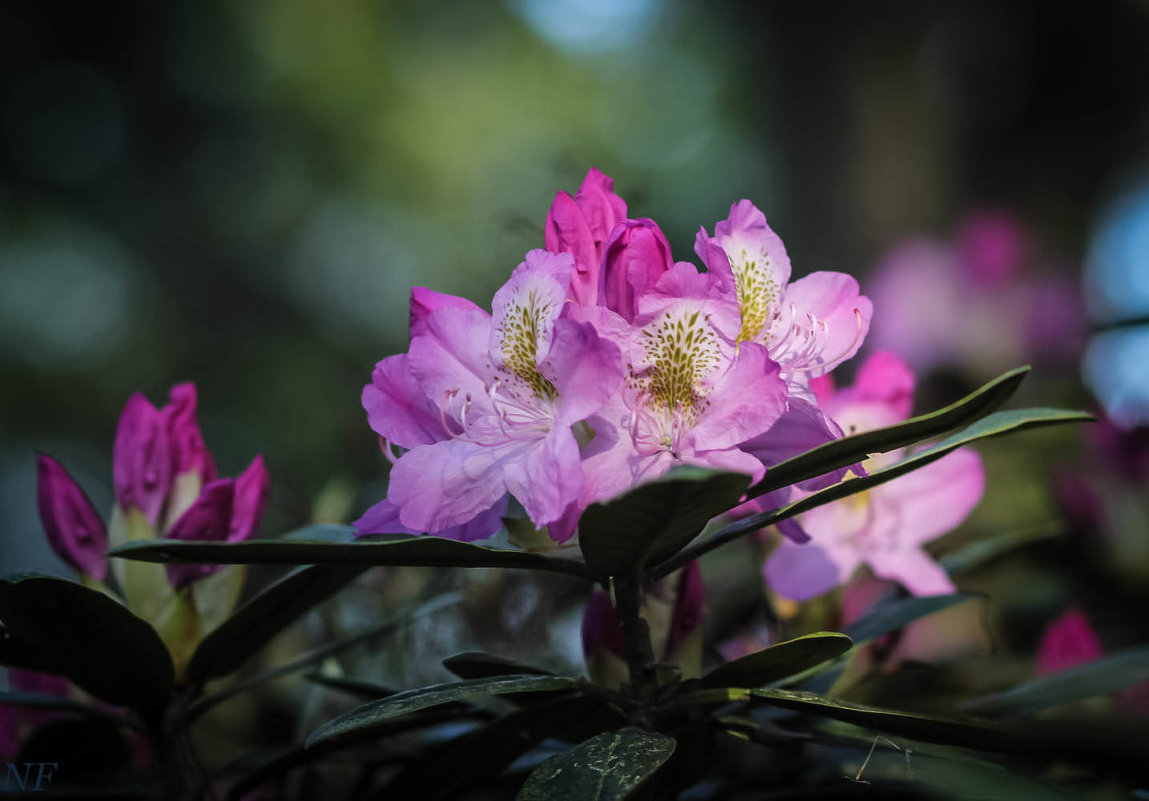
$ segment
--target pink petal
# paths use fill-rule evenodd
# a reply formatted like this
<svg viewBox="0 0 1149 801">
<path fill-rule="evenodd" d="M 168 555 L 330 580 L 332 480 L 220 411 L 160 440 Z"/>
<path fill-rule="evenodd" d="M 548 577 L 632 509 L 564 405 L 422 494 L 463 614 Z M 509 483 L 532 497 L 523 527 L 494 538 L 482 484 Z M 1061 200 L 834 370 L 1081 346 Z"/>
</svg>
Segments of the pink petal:
<svg viewBox="0 0 1149 801">
<path fill-rule="evenodd" d="M 141 509 L 153 525 L 157 523 L 173 478 L 172 444 L 163 414 L 152 405 L 143 394 L 137 393 L 130 398 L 122 413 L 117 430 L 113 451 L 113 470 L 116 493 L 120 506 L 126 510 L 132 507 Z"/>
<path fill-rule="evenodd" d="M 842 430 L 819 409 L 808 401 L 790 397 L 787 410 L 767 431 L 740 444 L 740 448 L 756 457 L 769 468 L 784 461 L 842 436 Z M 798 484 L 800 489 L 811 491 L 822 489 L 840 481 L 845 476 L 846 468 Z"/>
<path fill-rule="evenodd" d="M 398 446 L 409 449 L 421 444 L 429 444 L 444 438 L 446 434 L 438 410 L 425 395 L 411 370 L 407 355 L 399 354 L 385 358 L 377 364 L 372 374 L 372 383 L 364 387 L 361 397 L 362 406 L 366 410 L 369 425 L 377 434 Z"/>
<path fill-rule="evenodd" d="M 827 333 L 815 360 L 816 368 L 805 371 L 812 377 L 823 375 L 854 355 L 862 345 L 868 332 L 873 309 L 870 299 L 860 294 L 857 281 L 850 275 L 838 272 L 815 272 L 787 286 L 785 291 L 784 305 L 794 304 L 797 318 L 812 315 L 826 326 Z"/>
<path fill-rule="evenodd" d="M 893 535 L 900 545 L 920 545 L 954 529 L 966 518 L 980 500 L 985 487 L 985 474 L 981 459 L 974 450 L 962 448 L 918 470 L 913 471 L 871 491 L 885 503 L 896 504 L 896 525 Z"/>
<path fill-rule="evenodd" d="M 235 494 L 235 482 L 231 479 L 220 479 L 208 484 L 194 503 L 172 526 L 167 535 L 167 539 L 190 541 L 224 541 L 228 539 Z M 166 569 L 169 580 L 178 591 L 218 570 L 219 565 L 169 564 Z"/>
<path fill-rule="evenodd" d="M 847 581 L 860 562 L 855 551 L 851 549 L 824 550 L 817 541 L 801 545 L 784 538 L 765 564 L 764 573 L 767 585 L 781 596 L 797 601 L 804 601 L 822 594 Z"/>
<path fill-rule="evenodd" d="M 503 461 L 501 467 L 506 488 L 523 506 L 529 518 L 538 528 L 562 517 L 569 504 L 578 498 L 583 482 L 578 444 L 569 428 L 556 426 L 544 439 L 518 451 L 514 457 Z"/>
<path fill-rule="evenodd" d="M 756 343 L 744 342 L 740 346 L 731 366 L 717 382 L 707 398 L 708 406 L 687 437 L 696 451 L 730 448 L 765 432 L 783 415 L 787 407 L 786 385 L 779 376 L 779 366 L 770 360 L 764 347 Z"/>
<path fill-rule="evenodd" d="M 104 555 L 108 542 L 108 535 L 103 521 L 87 496 L 62 465 L 46 454 L 37 454 L 37 496 L 40 518 L 50 546 L 58 556 L 78 571 L 101 581 L 106 578 L 107 565 Z"/>
<path fill-rule="evenodd" d="M 591 167 L 575 196 L 575 201 L 586 220 L 596 245 L 606 242 L 615 226 L 627 216 L 627 207 L 625 201 L 613 192 L 613 179 L 606 175 L 596 168 Z"/>
<path fill-rule="evenodd" d="M 517 266 L 510 278 L 495 294 L 492 306 L 492 323 L 489 340 L 490 360 L 496 368 L 513 372 L 521 378 L 538 367 L 550 349 L 554 325 L 563 309 L 574 264 L 570 255 L 534 250 L 527 253 L 525 260 Z"/>
<path fill-rule="evenodd" d="M 870 553 L 866 559 L 874 573 L 879 577 L 899 582 L 914 595 L 924 596 L 946 594 L 955 592 L 956 588 L 946 571 L 917 546 L 907 545 L 896 550 Z"/>
<path fill-rule="evenodd" d="M 623 376 L 622 354 L 617 345 L 598 335 L 593 325 L 562 319 L 555 321 L 553 342 L 543 366 L 548 375 L 554 376 L 554 385 L 559 393 L 555 413 L 555 426 L 568 426 L 584 419 L 592 414 L 619 389 Z"/>
<path fill-rule="evenodd" d="M 249 466 L 235 481 L 235 493 L 228 538 L 229 543 L 245 540 L 257 531 L 265 513 L 270 487 L 270 476 L 265 467 L 262 455 L 257 455 Z"/>
<path fill-rule="evenodd" d="M 391 471 L 387 498 L 399 508 L 401 523 L 411 530 L 435 534 L 466 523 L 494 506 L 507 492 L 503 474 L 505 465 L 523 457 L 523 452 L 530 449 L 532 442 L 512 442 L 502 447 L 487 447 L 458 439 L 452 439 L 430 445 L 417 446 L 399 458 Z"/>
<path fill-rule="evenodd" d="M 427 399 L 436 405 L 442 402 L 446 394 L 455 391 L 470 393 L 481 402 L 487 397 L 484 382 L 491 372 L 489 365 L 489 344 L 492 326 L 490 317 L 484 311 L 453 308 L 439 308 L 427 316 L 423 332 L 412 339 L 408 353 L 408 365 Z"/>
<path fill-rule="evenodd" d="M 915 385 L 915 376 L 904 360 L 891 351 L 880 350 L 871 354 L 859 369 L 853 385 L 850 389 L 845 391 L 851 399 L 882 402 L 892 407 L 900 419 L 908 418 L 912 410 Z"/>
<path fill-rule="evenodd" d="M 462 525 L 449 528 L 437 533 L 436 536 L 463 541 L 471 541 L 487 539 L 499 530 L 502 525 L 502 519 L 506 512 L 507 499 L 505 495 L 499 502 Z M 414 535 L 422 532 L 403 526 L 399 516 L 399 509 L 387 498 L 370 508 L 364 515 L 354 522 L 357 537 L 372 534 L 401 534 Z"/>
<path fill-rule="evenodd" d="M 544 232 L 544 245 L 546 250 L 555 253 L 567 253 L 573 256 L 575 267 L 569 286 L 570 299 L 578 303 L 593 305 L 597 303 L 600 280 L 601 260 L 594 235 L 582 210 L 571 196 L 565 192 L 558 192 L 553 202 L 545 223 Z"/>
<path fill-rule="evenodd" d="M 435 291 L 424 287 L 412 287 L 409 305 L 409 335 L 413 337 L 423 332 L 425 319 L 433 311 L 440 308 L 454 308 L 481 311 L 480 307 L 468 299 Z"/>
<path fill-rule="evenodd" d="M 202 483 L 206 484 L 216 478 L 216 467 L 211 454 L 207 449 L 196 417 L 197 401 L 195 385 L 191 382 L 174 386 L 170 392 L 170 403 L 162 412 L 166 417 L 173 455 L 175 473 L 180 474 L 191 471 L 199 475 Z"/>
</svg>

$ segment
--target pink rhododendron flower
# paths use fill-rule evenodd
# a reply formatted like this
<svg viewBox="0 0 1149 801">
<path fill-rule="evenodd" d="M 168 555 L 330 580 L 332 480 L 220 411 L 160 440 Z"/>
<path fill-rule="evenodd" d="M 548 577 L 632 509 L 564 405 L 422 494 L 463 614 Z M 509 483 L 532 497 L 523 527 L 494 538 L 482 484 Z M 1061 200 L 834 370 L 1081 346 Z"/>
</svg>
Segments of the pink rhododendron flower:
<svg viewBox="0 0 1149 801">
<path fill-rule="evenodd" d="M 258 527 L 266 507 L 270 478 L 259 455 L 237 480 L 217 481 L 214 460 L 204 443 L 196 418 L 196 390 L 192 383 L 173 386 L 170 405 L 158 410 L 141 394 L 132 395 L 121 416 L 114 445 L 113 469 L 118 509 L 112 518 L 122 523 L 133 515 L 143 515 L 148 534 L 136 530 L 136 535 L 237 541 L 249 537 Z M 103 555 L 108 543 L 108 529 L 81 489 L 54 458 L 38 455 L 38 492 L 41 520 L 54 551 L 80 572 L 102 582 L 108 570 Z M 192 574 L 184 568 L 199 570 L 198 578 L 216 571 L 219 566 L 187 566 L 169 568 L 169 575 L 186 577 Z M 203 505 L 209 502 L 215 513 L 213 526 L 202 525 Z M 181 587 L 191 582 L 183 579 L 172 582 Z"/>
<path fill-rule="evenodd" d="M 400 447 L 410 446 L 392 468 L 388 499 L 398 510 L 400 523 L 409 530 L 440 533 L 467 523 L 514 495 L 538 527 L 557 519 L 580 492 L 583 482 L 579 446 L 573 427 L 594 413 L 615 392 L 623 374 L 618 346 L 599 336 L 593 326 L 562 315 L 575 262 L 570 255 L 531 251 L 494 298 L 492 314 L 458 304 L 442 304 L 422 318 L 404 362 L 393 362 L 396 392 L 365 391 L 365 405 L 377 431 Z M 427 419 L 434 406 L 442 432 L 432 430 Z"/>
<path fill-rule="evenodd" d="M 955 587 L 943 569 L 930 559 L 920 546 L 958 526 L 975 506 L 984 490 L 984 473 L 979 456 L 971 450 L 960 449 L 923 468 L 859 494 L 809 511 L 801 516 L 801 525 L 813 540 L 803 546 L 784 539 L 766 563 L 766 580 L 781 596 L 803 601 L 845 583 L 860 564 L 868 564 L 877 576 L 897 581 L 916 595 L 950 593 Z M 881 351 L 869 358 L 859 371 L 855 385 L 829 394 L 825 385 L 815 385 L 825 399 L 821 407 L 847 434 L 895 424 L 909 416 L 914 380 L 909 368 L 895 355 Z M 901 459 L 901 451 L 870 457 L 863 466 L 870 471 Z"/>
<path fill-rule="evenodd" d="M 698 273 L 694 266 L 681 262 L 658 280 L 653 290 L 640 298 L 640 312 L 625 342 L 628 370 L 620 392 L 611 399 L 591 423 L 595 433 L 585 456 L 587 483 L 581 499 L 583 505 L 612 497 L 641 482 L 656 479 L 677 464 L 689 464 L 749 474 L 758 480 L 765 471 L 759 460 L 738 448 L 739 444 L 768 430 L 786 409 L 786 387 L 763 345 L 734 342 L 739 317 L 732 297 L 716 299 L 711 288 L 711 275 Z"/>
<path fill-rule="evenodd" d="M 805 383 L 802 379 L 824 375 L 858 351 L 868 329 L 873 307 L 868 298 L 859 294 L 858 283 L 846 273 L 816 272 L 790 284 L 791 265 L 782 241 L 768 225 L 765 216 L 747 199 L 733 205 L 727 220 L 717 223 L 713 237 L 703 227 L 696 239 L 696 252 L 728 293 L 732 287 L 741 311 L 737 342 L 756 342 L 766 346 L 771 359 L 779 363 L 782 374 L 800 387 Z"/>
</svg>

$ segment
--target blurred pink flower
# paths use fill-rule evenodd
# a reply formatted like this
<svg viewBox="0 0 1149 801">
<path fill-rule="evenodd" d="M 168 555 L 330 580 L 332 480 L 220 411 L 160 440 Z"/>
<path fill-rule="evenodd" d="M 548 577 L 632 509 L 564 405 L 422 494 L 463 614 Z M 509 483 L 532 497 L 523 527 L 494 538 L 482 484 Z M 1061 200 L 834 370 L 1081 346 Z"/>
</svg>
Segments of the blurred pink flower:
<svg viewBox="0 0 1149 801">
<path fill-rule="evenodd" d="M 898 581 L 915 595 L 950 593 L 955 587 L 943 569 L 922 550 L 922 545 L 960 525 L 979 500 L 984 489 L 984 473 L 980 459 L 972 450 L 960 449 L 918 470 L 854 496 L 803 513 L 800 523 L 812 540 L 802 546 L 788 539 L 781 541 L 764 568 L 768 584 L 782 596 L 796 600 L 810 599 L 846 582 L 858 566 L 867 563 L 878 577 Z M 825 385 L 815 385 L 823 394 L 822 409 L 848 434 L 891 425 L 905 419 L 911 410 L 914 376 L 904 362 L 889 352 L 878 352 L 862 365 L 853 386 L 826 395 Z M 873 456 L 862 465 L 869 471 L 896 462 L 903 455 L 901 451 Z"/>
<path fill-rule="evenodd" d="M 1103 648 L 1086 615 L 1080 609 L 1071 609 L 1048 627 L 1039 646 L 1036 662 L 1036 672 L 1040 675 L 1052 673 L 1097 660 L 1103 655 Z"/>
</svg>

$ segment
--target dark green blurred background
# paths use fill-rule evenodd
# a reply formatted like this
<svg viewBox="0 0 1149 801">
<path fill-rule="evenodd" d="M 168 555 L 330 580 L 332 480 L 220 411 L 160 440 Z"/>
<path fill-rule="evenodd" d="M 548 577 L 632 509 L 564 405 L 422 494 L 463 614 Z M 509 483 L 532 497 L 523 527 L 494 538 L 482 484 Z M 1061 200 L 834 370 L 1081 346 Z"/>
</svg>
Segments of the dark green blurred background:
<svg viewBox="0 0 1149 801">
<path fill-rule="evenodd" d="M 34 503 L 34 449 L 48 450 L 68 464 L 102 509 L 111 504 L 111 445 L 119 410 L 134 390 L 160 403 L 172 383 L 193 379 L 199 387 L 202 427 L 224 475 L 235 475 L 257 451 L 265 454 L 274 483 L 265 533 L 321 518 L 352 518 L 383 493 L 384 463 L 358 402 L 375 360 L 405 348 L 406 295 L 413 282 L 486 302 L 528 248 L 541 246 L 542 222 L 555 190 L 574 191 L 590 164 L 612 175 L 633 216 L 652 216 L 664 227 L 679 259 L 691 258 L 694 231 L 724 217 L 731 201 L 753 198 L 785 240 L 798 276 L 815 269 L 845 270 L 862 280 L 890 247 L 913 235 L 947 240 L 971 209 L 1005 208 L 1030 227 L 1047 267 L 1074 282 L 1103 208 L 1141 175 L 1149 145 L 1149 3 L 1103 0 L 1084 6 L 1039 2 L 683 2 L 679 0 L 443 0 L 435 3 L 380 0 L 180 2 L 5 3 L 0 8 L 0 560 L 4 570 L 58 565 L 43 542 Z M 1046 364 L 1027 400 L 1085 405 L 1075 361 Z M 988 376 L 949 365 L 924 389 L 919 408 L 947 400 Z M 1029 507 L 997 476 L 986 504 L 1022 520 Z M 1041 451 L 1035 438 L 1017 441 L 1044 463 L 1069 433 Z"/>
</svg>

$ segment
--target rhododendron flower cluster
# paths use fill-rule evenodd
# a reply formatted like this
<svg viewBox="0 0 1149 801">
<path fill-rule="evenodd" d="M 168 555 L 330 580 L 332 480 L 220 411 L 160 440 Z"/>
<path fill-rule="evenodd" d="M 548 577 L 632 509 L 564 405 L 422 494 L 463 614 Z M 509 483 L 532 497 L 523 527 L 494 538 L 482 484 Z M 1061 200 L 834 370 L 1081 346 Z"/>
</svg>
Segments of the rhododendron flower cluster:
<svg viewBox="0 0 1149 801">
<path fill-rule="evenodd" d="M 561 543 L 573 536 L 583 509 L 684 464 L 741 472 L 759 480 L 777 451 L 771 441 L 818 444 L 841 434 L 816 411 L 808 383 L 851 356 L 863 342 L 872 307 L 849 275 L 822 271 L 790 283 L 789 255 L 761 212 L 746 200 L 735 203 L 727 219 L 698 234 L 695 251 L 707 270 L 672 259 L 669 244 L 654 220 L 630 218 L 609 177 L 592 168 L 575 197 L 559 192 L 545 222 L 545 250 L 531 251 L 495 296 L 489 312 L 466 299 L 417 288 L 411 293 L 409 351 L 380 361 L 362 397 L 369 421 L 393 464 L 387 497 L 356 522 L 359 533 L 428 533 L 465 540 L 484 539 L 499 529 L 510 496 L 520 503 L 532 523 Z"/>
</svg>

